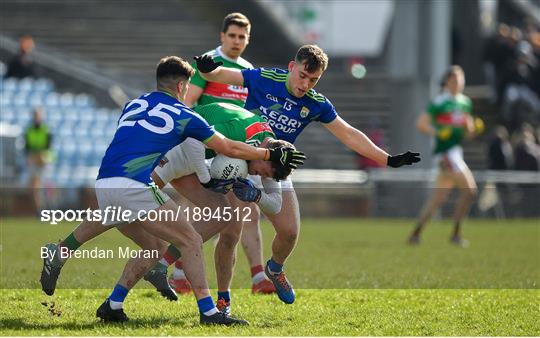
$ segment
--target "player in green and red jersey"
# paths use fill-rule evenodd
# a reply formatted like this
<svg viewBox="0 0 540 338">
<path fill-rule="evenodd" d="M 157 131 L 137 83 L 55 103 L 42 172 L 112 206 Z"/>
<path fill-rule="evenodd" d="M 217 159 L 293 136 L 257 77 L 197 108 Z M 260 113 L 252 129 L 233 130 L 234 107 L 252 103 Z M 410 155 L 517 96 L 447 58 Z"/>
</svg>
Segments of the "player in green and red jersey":
<svg viewBox="0 0 540 338">
<path fill-rule="evenodd" d="M 233 208 L 244 211 L 251 216 L 233 220 L 224 227 L 218 224 L 220 237 L 216 247 L 215 264 L 218 288 L 218 297 L 217 306 L 220 311 L 230 314 L 231 297 L 230 292 L 236 253 L 236 246 L 240 239 L 245 220 L 258 218 L 258 208 L 267 215 L 276 215 L 282 208 L 282 196 L 280 180 L 286 179 L 291 171 L 281 166 L 267 164 L 261 161 L 250 161 L 248 167 L 249 179 L 235 182 L 232 190 L 234 194 L 227 194 L 228 204 L 222 203 L 213 208 L 229 205 Z M 198 206 L 202 206 L 213 196 L 201 188 L 199 182 L 207 182 L 210 177 L 200 154 L 204 154 L 205 145 L 193 139 L 193 146 L 188 142 L 184 146 L 174 148 L 165 155 L 163 165 L 156 167 L 152 176 L 159 188 L 169 184 L 179 193 Z M 235 105 L 227 103 L 213 103 L 193 108 L 196 112 L 219 132 L 235 140 L 247 143 L 253 146 L 271 148 L 277 145 L 289 145 L 288 142 L 276 140 L 272 130 L 263 118 Z M 144 277 L 160 290 L 162 275 L 168 266 L 179 261 L 180 256 L 178 251 L 171 247 L 156 266 Z M 173 280 L 181 281 L 186 280 L 185 286 L 191 288 L 186 279 L 183 269 L 176 268 L 173 273 Z M 207 151 L 207 157 L 214 157 L 213 153 Z M 209 225 L 206 229 L 217 228 Z M 197 177 L 191 175 L 195 170 Z M 252 215 L 254 207 L 257 213 Z M 202 170 L 193 169 L 202 167 Z M 195 149 L 197 143 L 199 150 Z M 186 145 L 191 147 L 186 150 Z M 251 208 L 249 212 L 245 208 Z"/>
<path fill-rule="evenodd" d="M 223 66 L 240 70 L 253 68 L 252 64 L 241 57 L 249 42 L 251 24 L 248 18 L 240 13 L 230 13 L 224 19 L 220 35 L 221 45 L 215 49 L 205 53 L 218 62 L 223 62 Z M 186 98 L 186 104 L 191 107 L 204 105 L 216 102 L 224 102 L 243 107 L 248 95 L 247 87 L 207 81 L 202 77 L 194 64 L 196 72 L 192 79 Z M 275 292 L 275 287 L 266 277 L 263 270 L 263 262 L 261 233 L 258 218 L 244 222 L 241 241 L 245 253 L 249 263 L 252 277 L 252 293 L 270 293 Z M 181 259 L 176 262 L 170 282 L 178 293 L 191 293 L 190 285 L 184 277 Z M 253 203 L 250 207 L 253 215 L 260 213 L 257 207 Z M 218 243 L 216 250 L 218 255 L 222 249 L 222 243 Z M 181 187 L 181 181 L 177 184 Z"/>
<path fill-rule="evenodd" d="M 475 134 L 475 122 L 472 112 L 472 106 L 470 98 L 462 94 L 465 83 L 465 77 L 462 68 L 458 66 L 452 66 L 444 75 L 441 83 L 443 91 L 430 102 L 426 112 L 419 117 L 417 127 L 420 132 L 435 137 L 436 144 L 434 149 L 435 159 L 439 169 L 435 185 L 434 193 L 426 203 L 421 213 L 417 224 L 409 239 L 410 244 L 419 244 L 420 236 L 422 230 L 433 214 L 447 199 L 453 188 L 457 187 L 460 193 L 453 217 L 455 224 L 451 239 L 452 243 L 465 247 L 468 243 L 461 237 L 461 225 L 463 218 L 467 215 L 477 190 L 476 184 L 473 175 L 463 159 L 463 151 L 461 144 L 464 137 Z"/>
<path fill-rule="evenodd" d="M 221 33 L 220 34 L 221 46 L 204 54 L 210 56 L 217 62 L 223 62 L 224 67 L 243 70 L 244 69 L 253 68 L 252 64 L 243 58 L 241 56 L 249 43 L 250 32 L 251 24 L 247 17 L 240 13 L 230 13 L 224 19 Z M 243 107 L 248 94 L 247 89 L 242 86 L 236 86 L 207 81 L 201 77 L 200 73 L 197 69 L 195 64 L 193 64 L 196 72 L 191 80 L 191 84 L 186 99 L 186 104 L 189 106 L 203 105 L 216 102 L 225 102 L 234 104 Z"/>
</svg>

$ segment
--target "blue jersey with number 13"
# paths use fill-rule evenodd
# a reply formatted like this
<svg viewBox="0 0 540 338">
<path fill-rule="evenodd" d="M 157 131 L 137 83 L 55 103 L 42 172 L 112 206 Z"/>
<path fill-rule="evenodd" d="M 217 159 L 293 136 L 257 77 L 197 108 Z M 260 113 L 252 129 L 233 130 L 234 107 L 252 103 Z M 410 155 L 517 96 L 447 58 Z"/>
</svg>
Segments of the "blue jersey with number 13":
<svg viewBox="0 0 540 338">
<path fill-rule="evenodd" d="M 276 68 L 270 69 L 259 68 L 255 69 L 248 69 L 242 70 L 244 82 L 244 87 L 248 88 L 249 92 L 244 108 L 254 113 L 263 117 L 268 123 L 278 138 L 293 143 L 305 127 L 313 121 L 328 123 L 333 121 L 338 115 L 332 103 L 324 96 L 316 92 L 312 89 L 306 93 L 303 97 L 298 98 L 291 94 L 287 87 L 288 71 Z"/>
<path fill-rule="evenodd" d="M 127 177 L 147 184 L 151 183 L 151 173 L 165 153 L 189 137 L 193 138 L 206 143 L 215 133 L 214 129 L 196 113 L 172 96 L 163 92 L 151 92 L 127 103 L 119 119 L 116 133 L 103 158 L 97 179 L 112 177 Z"/>
</svg>

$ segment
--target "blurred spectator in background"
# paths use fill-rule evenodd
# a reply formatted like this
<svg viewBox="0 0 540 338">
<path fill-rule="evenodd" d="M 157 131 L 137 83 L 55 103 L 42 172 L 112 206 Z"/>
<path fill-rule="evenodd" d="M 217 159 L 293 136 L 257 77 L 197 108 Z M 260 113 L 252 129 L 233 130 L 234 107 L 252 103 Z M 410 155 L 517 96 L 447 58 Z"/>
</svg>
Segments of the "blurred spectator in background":
<svg viewBox="0 0 540 338">
<path fill-rule="evenodd" d="M 30 183 L 29 187 L 32 194 L 35 208 L 38 212 L 42 209 L 41 192 L 41 177 L 44 169 L 49 159 L 49 151 L 51 146 L 52 136 L 48 128 L 43 121 L 43 113 L 41 108 L 35 108 L 33 114 L 33 119 L 31 125 L 26 129 L 24 134 L 25 142 L 25 147 L 28 169 L 30 176 Z"/>
<path fill-rule="evenodd" d="M 512 170 L 514 163 L 513 149 L 509 138 L 509 134 L 507 129 L 503 126 L 496 126 L 494 129 L 493 136 L 491 140 L 489 145 L 488 156 L 488 169 L 493 170 Z"/>
<path fill-rule="evenodd" d="M 517 44 L 517 57 L 509 63 L 502 75 L 502 79 L 505 84 L 503 100 L 502 115 L 504 119 L 509 125 L 513 129 L 525 121 L 535 122 L 540 114 L 540 99 L 533 88 L 535 80 L 534 76 L 537 72 L 538 64 L 531 45 L 528 41 L 522 40 Z"/>
<path fill-rule="evenodd" d="M 533 81 L 532 82 L 532 88 L 540 98 L 540 32 L 537 27 L 533 25 L 529 25 L 527 31 L 527 37 L 533 51 L 534 57 L 537 63 L 537 66 L 534 73 L 532 77 Z"/>
<path fill-rule="evenodd" d="M 496 35 L 487 40 L 484 53 L 486 79 L 492 90 L 493 99 L 501 108 L 500 112 L 507 126 L 512 130 L 518 128 L 523 122 L 540 123 L 540 35 L 536 26 L 530 22 L 522 33 L 519 28 L 502 24 L 498 26 Z"/>
<path fill-rule="evenodd" d="M 20 38 L 19 43 L 20 44 L 19 53 L 9 61 L 6 74 L 5 75 L 6 78 L 13 77 L 17 78 L 32 77 L 36 77 L 35 65 L 33 59 L 32 52 L 34 47 L 34 43 L 33 38 L 29 35 L 25 35 Z"/>
<path fill-rule="evenodd" d="M 495 35 L 488 39 L 484 50 L 485 70 L 488 83 L 491 87 L 492 91 L 493 101 L 499 103 L 501 102 L 504 88 L 504 84 L 502 80 L 501 75 L 504 71 L 507 62 L 514 59 L 515 44 L 512 38 L 512 28 L 505 24 L 499 24 Z"/>
<path fill-rule="evenodd" d="M 540 171 L 540 146 L 535 142 L 534 131 L 533 127 L 529 124 L 524 124 L 519 131 L 515 132 L 514 140 L 516 141 L 514 150 L 515 162 L 515 170 L 530 171 Z"/>
</svg>

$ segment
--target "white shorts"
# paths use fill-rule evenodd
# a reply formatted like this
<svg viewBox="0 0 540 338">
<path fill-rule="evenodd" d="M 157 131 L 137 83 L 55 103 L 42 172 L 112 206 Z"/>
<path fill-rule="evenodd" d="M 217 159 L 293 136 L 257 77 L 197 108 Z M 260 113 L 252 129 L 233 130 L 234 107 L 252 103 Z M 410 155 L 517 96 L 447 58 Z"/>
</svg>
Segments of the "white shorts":
<svg viewBox="0 0 540 338">
<path fill-rule="evenodd" d="M 293 181 L 292 183 L 291 175 L 290 175 L 284 180 L 280 180 L 279 182 L 281 185 L 281 190 L 284 191 L 290 191 L 294 190 Z M 261 176 L 257 175 L 248 175 L 248 178 L 255 183 L 256 187 L 259 189 L 263 189 L 262 181 L 261 180 Z"/>
<path fill-rule="evenodd" d="M 205 162 L 205 147 L 203 143 L 193 138 L 188 138 L 180 144 L 169 150 L 161 160 L 158 166 L 154 169 L 155 173 L 159 176 L 163 183 L 166 184 L 175 179 L 193 174 L 196 174 L 198 178 L 201 182 L 208 182 L 210 179 L 209 168 Z"/>
<path fill-rule="evenodd" d="M 469 168 L 464 161 L 463 156 L 463 150 L 461 146 L 455 146 L 445 152 L 441 153 L 435 155 L 434 158 L 436 166 L 440 171 L 448 171 L 458 173 L 463 172 Z"/>
<path fill-rule="evenodd" d="M 195 171 L 191 168 L 188 157 L 184 151 L 181 143 L 167 152 L 161 161 L 159 165 L 155 167 L 154 172 L 160 177 L 162 181 L 166 184 L 175 179 L 176 178 L 183 177 L 194 173 Z"/>
<path fill-rule="evenodd" d="M 146 214 L 148 211 L 157 209 L 169 199 L 167 195 L 161 192 L 155 183 L 148 185 L 135 180 L 123 177 L 114 177 L 110 178 L 105 178 L 97 180 L 95 184 L 96 195 L 99 207 L 102 212 L 102 222 L 104 226 L 116 225 L 124 223 L 130 223 L 136 220 L 141 216 Z M 106 210 L 110 211 L 107 214 Z"/>
</svg>

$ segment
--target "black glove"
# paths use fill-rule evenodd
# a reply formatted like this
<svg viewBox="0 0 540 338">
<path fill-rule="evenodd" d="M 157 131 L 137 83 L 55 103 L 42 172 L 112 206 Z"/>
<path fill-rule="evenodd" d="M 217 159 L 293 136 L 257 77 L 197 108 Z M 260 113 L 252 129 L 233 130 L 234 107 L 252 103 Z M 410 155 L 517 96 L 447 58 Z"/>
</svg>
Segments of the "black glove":
<svg viewBox="0 0 540 338">
<path fill-rule="evenodd" d="M 408 151 L 404 153 L 392 156 L 388 156 L 387 163 L 388 166 L 396 168 L 400 167 L 404 165 L 410 165 L 414 163 L 416 163 L 420 161 L 420 153 L 415 153 Z"/>
<path fill-rule="evenodd" d="M 254 184 L 251 180 L 239 177 L 233 185 L 233 191 L 238 199 L 247 202 L 253 202 L 258 203 L 261 197 L 261 192 Z"/>
<path fill-rule="evenodd" d="M 223 64 L 221 61 L 217 62 L 214 61 L 211 56 L 207 55 L 203 55 L 199 56 L 195 56 L 194 58 L 196 62 L 197 68 L 201 73 L 209 73 L 211 72 Z"/>
<path fill-rule="evenodd" d="M 269 149 L 270 154 L 269 161 L 273 162 L 291 169 L 297 169 L 299 165 L 303 165 L 306 158 L 305 154 L 302 152 L 289 147 L 280 147 L 273 149 Z"/>
<path fill-rule="evenodd" d="M 217 193 L 226 194 L 231 190 L 235 181 L 234 179 L 219 179 L 211 178 L 209 182 L 205 183 L 201 183 L 201 185 L 207 189 Z"/>
</svg>

